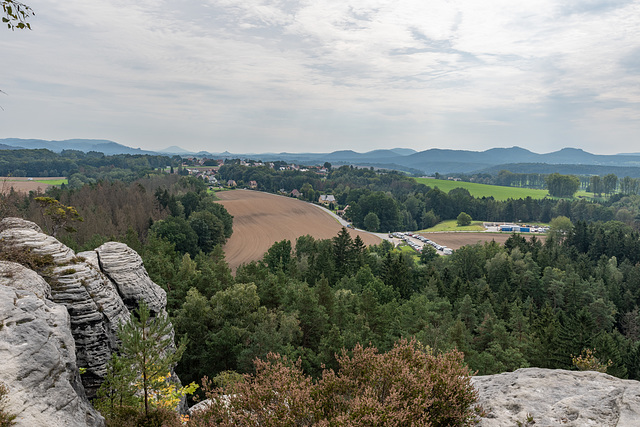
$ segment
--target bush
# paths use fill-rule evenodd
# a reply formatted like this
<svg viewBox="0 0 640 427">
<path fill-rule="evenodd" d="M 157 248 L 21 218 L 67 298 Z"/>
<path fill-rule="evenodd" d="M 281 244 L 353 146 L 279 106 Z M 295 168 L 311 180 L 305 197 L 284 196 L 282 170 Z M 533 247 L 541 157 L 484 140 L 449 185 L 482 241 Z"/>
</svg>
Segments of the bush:
<svg viewBox="0 0 640 427">
<path fill-rule="evenodd" d="M 464 212 L 462 212 L 458 215 L 457 220 L 457 225 L 460 226 L 466 226 L 470 225 L 472 221 L 472 217 L 468 214 Z"/>
<path fill-rule="evenodd" d="M 582 371 L 595 371 L 603 373 L 606 373 L 607 369 L 614 363 L 610 360 L 605 363 L 601 361 L 595 355 L 595 349 L 592 350 L 588 348 L 582 350 L 581 356 L 572 356 L 572 362 L 575 367 Z"/>
<path fill-rule="evenodd" d="M 381 354 L 373 347 L 356 346 L 350 356 L 345 349 L 338 358 L 339 371 L 325 370 L 320 381 L 314 382 L 303 373 L 299 361 L 295 363 L 275 354 L 269 354 L 266 361 L 256 360 L 256 375 L 245 375 L 245 381 L 236 383 L 226 389 L 218 388 L 211 390 L 205 383 L 206 395 L 212 402 L 207 410 L 193 414 L 191 421 L 195 426 L 246 426 L 250 425 L 271 426 L 284 425 L 313 426 L 372 426 L 438 425 L 457 426 L 473 425 L 475 419 L 472 405 L 477 399 L 476 393 L 470 383 L 470 372 L 463 364 L 463 354 L 456 351 L 435 356 L 416 341 L 399 340 L 391 351 Z"/>
</svg>

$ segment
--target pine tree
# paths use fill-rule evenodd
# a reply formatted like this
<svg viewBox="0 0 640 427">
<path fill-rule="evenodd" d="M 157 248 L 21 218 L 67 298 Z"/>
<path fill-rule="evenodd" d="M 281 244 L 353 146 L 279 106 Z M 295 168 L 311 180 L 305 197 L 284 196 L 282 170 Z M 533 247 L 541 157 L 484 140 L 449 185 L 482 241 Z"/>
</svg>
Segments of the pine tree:
<svg viewBox="0 0 640 427">
<path fill-rule="evenodd" d="M 138 389 L 142 391 L 145 413 L 148 417 L 150 400 L 165 388 L 167 384 L 164 380 L 173 367 L 181 357 L 186 347 L 185 340 L 176 348 L 173 342 L 173 328 L 167 316 L 162 314 L 152 317 L 149 309 L 144 301 L 140 301 L 139 307 L 134 312 L 130 320 L 120 327 L 118 336 L 122 343 L 121 347 L 122 359 L 128 365 L 140 382 Z"/>
</svg>

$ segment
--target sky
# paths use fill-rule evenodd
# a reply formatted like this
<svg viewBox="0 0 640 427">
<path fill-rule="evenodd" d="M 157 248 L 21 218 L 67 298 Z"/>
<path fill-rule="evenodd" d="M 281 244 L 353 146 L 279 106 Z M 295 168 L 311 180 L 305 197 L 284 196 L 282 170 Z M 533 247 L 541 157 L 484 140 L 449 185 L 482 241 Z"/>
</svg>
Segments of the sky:
<svg viewBox="0 0 640 427">
<path fill-rule="evenodd" d="M 176 145 L 190 151 L 245 153 L 359 151 L 403 147 L 420 151 L 437 148 L 484 151 L 489 148 L 519 146 L 541 154 L 573 146 L 599 155 L 640 151 L 640 0 L 540 0 L 534 1 L 480 0 L 135 0 L 22 0 L 37 13 L 31 20 L 32 31 L 0 29 L 0 138 L 35 138 L 53 140 L 77 138 L 105 139 L 153 151 Z"/>
</svg>

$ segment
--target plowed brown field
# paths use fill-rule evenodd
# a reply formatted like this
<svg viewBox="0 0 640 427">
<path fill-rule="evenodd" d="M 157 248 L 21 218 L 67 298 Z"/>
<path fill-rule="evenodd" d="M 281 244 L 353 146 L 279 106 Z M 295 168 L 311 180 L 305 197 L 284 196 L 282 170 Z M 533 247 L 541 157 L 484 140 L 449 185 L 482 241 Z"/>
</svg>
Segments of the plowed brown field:
<svg viewBox="0 0 640 427">
<path fill-rule="evenodd" d="M 7 193 L 13 188 L 16 192 L 28 193 L 29 191 L 44 192 L 47 188 L 51 187 L 51 185 L 35 181 L 25 177 L 13 177 L 9 178 L 0 178 L 0 192 Z M 64 178 L 57 177 L 52 178 L 34 178 L 41 181 L 44 180 L 59 180 Z"/>
<path fill-rule="evenodd" d="M 511 233 L 496 233 L 474 232 L 434 232 L 430 233 L 420 233 L 420 234 L 437 243 L 455 250 L 465 245 L 474 244 L 480 242 L 489 242 L 493 240 L 500 244 L 504 244 L 511 235 Z M 544 235 L 536 235 L 537 239 L 544 241 L 545 237 Z M 530 239 L 531 235 L 523 234 L 525 238 Z"/>
<path fill-rule="evenodd" d="M 326 239 L 336 236 L 342 227 L 335 218 L 316 206 L 293 198 L 249 190 L 234 190 L 217 193 L 221 203 L 233 217 L 233 234 L 224 247 L 226 259 L 233 271 L 242 264 L 261 259 L 266 251 L 276 242 L 287 239 L 294 243 L 298 237 L 308 234 L 317 239 Z M 369 233 L 352 230 L 348 230 L 353 237 L 359 235 L 366 245 L 377 244 L 381 242 L 380 238 Z"/>
</svg>

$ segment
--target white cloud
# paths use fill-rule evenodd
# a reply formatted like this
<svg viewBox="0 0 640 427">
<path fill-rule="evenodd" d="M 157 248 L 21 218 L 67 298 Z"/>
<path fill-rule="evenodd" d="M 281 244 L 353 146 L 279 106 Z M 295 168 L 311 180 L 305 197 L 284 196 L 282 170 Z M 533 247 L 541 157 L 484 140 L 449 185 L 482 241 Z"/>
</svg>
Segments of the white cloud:
<svg viewBox="0 0 640 427">
<path fill-rule="evenodd" d="M 501 144 L 499 138 L 512 142 L 525 127 L 528 141 L 546 141 L 556 131 L 569 145 L 578 146 L 585 140 L 584 124 L 601 129 L 588 137 L 610 132 L 626 136 L 640 131 L 638 119 L 640 64 L 634 59 L 640 47 L 640 1 L 543 1 L 526 3 L 498 0 L 405 1 L 377 0 L 207 0 L 203 2 L 65 0 L 36 0 L 30 4 L 37 13 L 31 32 L 4 33 L 0 39 L 0 55 L 12 60 L 2 84 L 11 95 L 2 99 L 6 111 L 0 113 L 5 136 L 60 138 L 82 135 L 98 138 L 118 138 L 120 142 L 154 148 L 183 143 L 187 148 L 221 150 L 232 147 L 199 145 L 219 141 L 249 152 L 258 141 L 267 142 L 272 150 L 305 150 L 299 140 L 321 145 L 322 150 L 349 148 L 359 150 L 404 145 L 424 150 L 431 141 L 450 142 L 480 149 Z M 618 151 L 631 151 L 623 146 L 636 142 L 620 138 Z M 558 149 L 556 140 L 547 148 Z"/>
</svg>

